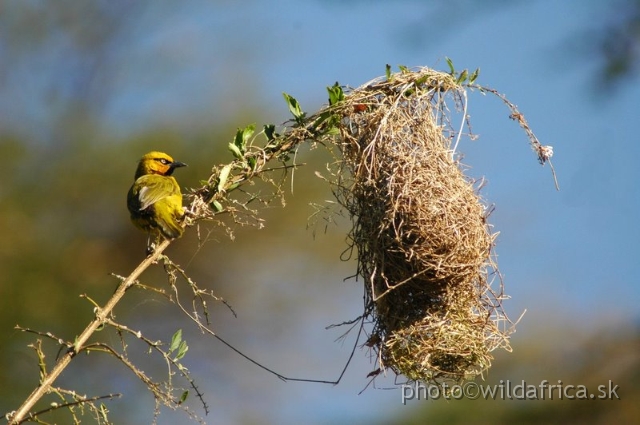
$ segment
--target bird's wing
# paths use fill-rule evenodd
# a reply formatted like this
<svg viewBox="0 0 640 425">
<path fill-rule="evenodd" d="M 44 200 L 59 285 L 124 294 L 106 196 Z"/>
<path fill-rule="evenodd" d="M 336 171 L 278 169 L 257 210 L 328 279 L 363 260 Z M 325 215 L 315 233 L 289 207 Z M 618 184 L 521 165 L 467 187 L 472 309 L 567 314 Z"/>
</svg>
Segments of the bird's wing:
<svg viewBox="0 0 640 425">
<path fill-rule="evenodd" d="M 146 175 L 139 178 L 136 183 L 137 187 L 139 188 L 137 196 L 140 203 L 140 210 L 143 210 L 168 196 L 176 194 L 177 192 L 173 179 L 165 177 L 152 175 Z"/>
</svg>

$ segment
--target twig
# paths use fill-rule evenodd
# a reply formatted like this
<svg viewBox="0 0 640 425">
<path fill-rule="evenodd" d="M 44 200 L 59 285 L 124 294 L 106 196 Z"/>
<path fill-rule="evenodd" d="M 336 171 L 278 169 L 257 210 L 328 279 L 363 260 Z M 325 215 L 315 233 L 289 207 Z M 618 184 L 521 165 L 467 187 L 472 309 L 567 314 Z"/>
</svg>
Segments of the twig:
<svg viewBox="0 0 640 425">
<path fill-rule="evenodd" d="M 452 150 L 452 159 L 454 159 L 455 153 L 457 148 L 464 129 L 465 124 L 467 121 L 467 112 L 468 102 L 466 90 L 462 90 L 461 92 L 463 99 L 463 108 L 462 117 L 461 121 L 460 128 L 457 133 L 457 137 Z"/>
<path fill-rule="evenodd" d="M 162 253 L 169 245 L 171 241 L 165 240 L 159 244 L 153 254 L 145 258 L 138 266 L 128 277 L 121 281 L 113 295 L 107 302 L 103 308 L 95 307 L 96 316 L 75 340 L 74 343 L 57 362 L 51 371 L 42 378 L 39 386 L 30 394 L 22 405 L 14 412 L 8 415 L 10 425 L 16 425 L 25 421 L 36 402 L 51 390 L 53 384 L 78 353 L 83 350 L 87 342 L 96 330 L 106 323 L 114 308 L 125 294 L 128 288 L 132 286 L 143 272 L 151 265 L 155 263 Z"/>
<path fill-rule="evenodd" d="M 555 170 L 551 162 L 551 158 L 553 155 L 553 150 L 552 146 L 545 146 L 541 144 L 539 140 L 530 127 L 524 116 L 518 109 L 516 105 L 507 99 L 507 97 L 496 90 L 491 88 L 474 84 L 469 84 L 468 86 L 479 90 L 482 92 L 487 92 L 499 97 L 511 112 L 509 117 L 518 123 L 528 136 L 532 148 L 537 155 L 539 163 L 543 166 L 547 161 L 550 166 L 556 190 L 560 190 Z"/>
<path fill-rule="evenodd" d="M 32 419 L 54 410 L 65 408 L 68 408 L 73 406 L 82 405 L 86 403 L 90 403 L 101 400 L 106 399 L 110 399 L 119 398 L 123 395 L 119 393 L 114 393 L 116 394 L 111 394 L 99 396 L 95 396 L 61 404 L 57 404 L 48 408 L 29 414 L 29 417 L 26 419 Z"/>
</svg>

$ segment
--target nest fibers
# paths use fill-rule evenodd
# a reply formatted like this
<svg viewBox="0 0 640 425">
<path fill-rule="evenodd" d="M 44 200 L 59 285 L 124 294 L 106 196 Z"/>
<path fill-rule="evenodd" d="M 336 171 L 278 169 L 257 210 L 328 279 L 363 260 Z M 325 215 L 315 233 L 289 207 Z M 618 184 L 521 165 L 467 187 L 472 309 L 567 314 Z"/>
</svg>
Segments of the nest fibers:
<svg viewBox="0 0 640 425">
<path fill-rule="evenodd" d="M 487 223 L 488 210 L 478 195 L 474 182 L 464 175 L 452 149 L 459 137 L 459 131 L 453 131 L 447 100 L 461 110 L 465 108 L 466 94 L 452 75 L 422 68 L 377 79 L 347 93 L 344 100 L 331 108 L 340 117 L 338 146 L 341 152 L 340 169 L 335 175 L 335 193 L 338 201 L 350 214 L 354 224 L 349 236 L 358 256 L 358 274 L 364 278 L 366 296 L 365 317 L 375 324 L 366 344 L 376 352 L 381 371 L 388 369 L 413 381 L 436 383 L 468 379 L 480 374 L 490 366 L 493 350 L 498 347 L 509 349 L 508 336 L 511 328 L 501 306 L 502 295 L 492 290 L 490 277 L 498 274 L 491 256 L 495 237 Z"/>
</svg>

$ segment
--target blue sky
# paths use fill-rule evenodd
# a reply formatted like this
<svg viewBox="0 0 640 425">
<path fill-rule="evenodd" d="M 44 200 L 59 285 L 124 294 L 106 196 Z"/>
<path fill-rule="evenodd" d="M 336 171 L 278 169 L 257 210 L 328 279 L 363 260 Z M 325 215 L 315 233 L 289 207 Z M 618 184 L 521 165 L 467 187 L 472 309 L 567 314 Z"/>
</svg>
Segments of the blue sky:
<svg viewBox="0 0 640 425">
<path fill-rule="evenodd" d="M 476 94 L 470 96 L 470 112 L 474 132 L 480 135 L 479 141 L 464 141 L 461 147 L 471 174 L 489 179 L 483 195 L 497 206 L 491 220 L 500 234 L 497 247 L 498 261 L 505 278 L 506 292 L 513 297 L 506 308 L 514 318 L 527 309 L 513 343 L 537 330 L 563 323 L 568 329 L 593 330 L 606 324 L 637 322 L 640 297 L 637 280 L 640 270 L 636 245 L 640 232 L 636 219 L 639 200 L 637 159 L 640 149 L 632 122 L 637 118 L 637 86 L 630 84 L 617 92 L 595 97 L 592 84 L 598 63 L 585 54 L 584 31 L 598 24 L 599 3 L 535 1 L 484 11 L 475 6 L 469 14 L 443 13 L 441 19 L 429 15 L 427 2 L 354 2 L 346 7 L 338 2 L 282 2 L 277 7 L 268 2 L 210 5 L 215 16 L 183 17 L 195 20 L 195 38 L 209 39 L 193 54 L 205 63 L 200 71 L 217 73 L 212 86 L 203 82 L 211 76 L 202 76 L 203 86 L 229 97 L 235 91 L 244 102 L 243 90 L 250 92 L 254 103 L 270 108 L 255 120 L 285 120 L 280 94 L 283 90 L 296 96 L 307 111 L 317 109 L 325 100 L 324 87 L 335 82 L 356 86 L 383 73 L 384 64 L 446 68 L 444 57 L 451 57 L 458 68 L 481 68 L 480 83 L 495 87 L 518 105 L 543 143 L 555 146 L 555 165 L 562 190 L 555 191 L 549 168 L 539 166 L 523 132 L 508 117 L 508 112 L 498 99 Z M 306 422 L 311 416 L 319 422 L 359 422 L 401 409 L 398 391 L 370 390 L 356 397 L 370 365 L 359 351 L 343 383 L 334 388 L 293 383 L 264 382 L 260 371 L 249 375 L 245 395 L 255 394 L 255 411 L 267 413 L 272 422 Z M 308 348 L 305 329 L 299 329 L 283 339 L 283 352 L 299 352 L 302 358 L 281 362 L 263 352 L 263 359 L 289 371 L 309 371 L 308 362 L 318 363 L 320 377 L 337 376 L 337 365 L 349 352 L 326 339 L 320 354 Z M 309 280 L 332 281 L 328 274 L 310 268 Z M 574 330 L 548 337 L 571 342 Z M 206 111 L 222 117 L 227 103 Z M 312 332 L 309 344 L 323 338 Z M 353 303 L 341 313 L 349 318 Z M 328 323 L 320 314 L 315 323 Z M 358 290 L 352 293 L 357 306 Z M 270 280 L 264 276 L 256 284 Z M 174 94 L 166 95 L 171 104 Z"/>
<path fill-rule="evenodd" d="M 419 1 L 353 1 L 346 5 L 336 1 L 191 1 L 150 6 L 120 42 L 129 46 L 114 50 L 109 75 L 113 91 L 103 106 L 102 123 L 124 138 L 157 125 L 194 126 L 239 119 L 238 111 L 245 113 L 246 121 L 231 122 L 235 127 L 254 122 L 281 122 L 288 119 L 281 92 L 293 94 L 309 112 L 326 102 L 324 87 L 336 82 L 356 86 L 384 73 L 384 65 L 429 66 L 446 71 L 445 57 L 450 57 L 458 68 L 481 68 L 479 83 L 498 89 L 520 108 L 543 144 L 552 145 L 561 190 L 556 192 L 549 168 L 539 166 L 524 133 L 508 117 L 509 111 L 497 98 L 470 93 L 469 113 L 478 141 L 463 140 L 460 148 L 473 176 L 486 176 L 488 183 L 482 195 L 497 207 L 490 220 L 500 234 L 496 251 L 510 301 L 506 308 L 514 318 L 527 309 L 514 341 L 558 321 L 584 331 L 601 327 L 603 323 L 638 323 L 640 261 L 638 257 L 640 191 L 638 187 L 640 149 L 635 122 L 638 116 L 639 86 L 631 81 L 616 92 L 594 95 L 593 82 L 598 63 L 586 53 L 584 31 L 598 25 L 607 2 L 547 1 L 516 2 L 508 6 L 482 7 L 480 2 L 458 2 L 458 9 Z M 369 390 L 358 396 L 371 365 L 359 350 L 343 382 L 336 387 L 281 382 L 239 359 L 225 355 L 225 364 L 201 363 L 192 368 L 207 378 L 203 385 L 219 423 L 257 420 L 274 423 L 333 423 L 360 423 L 408 408 L 401 406 L 399 391 Z M 310 263 L 312 254 L 304 252 L 295 254 L 282 269 L 304 272 L 308 282 L 283 282 L 283 275 L 269 270 L 247 277 L 248 299 L 261 300 L 271 292 L 260 292 L 260 287 L 281 288 L 328 306 L 332 298 L 321 290 L 331 284 L 332 291 L 340 291 L 339 302 L 326 308 L 297 311 L 308 316 L 303 326 L 295 316 L 274 319 L 274 330 L 257 311 L 240 316 L 256 329 L 228 329 L 232 332 L 246 332 L 246 348 L 279 371 L 315 370 L 321 379 L 336 377 L 350 350 L 334 342 L 336 335 L 321 330 L 336 317 L 347 319 L 360 313 L 361 289 L 339 283 L 351 269 Z M 16 121 L 35 120 L 38 136 L 46 135 L 47 113 L 25 100 L 7 112 Z M 262 353 L 261 333 L 271 338 L 285 325 L 291 327 L 276 338 L 282 351 Z M 212 350 L 211 357 L 224 348 L 193 344 L 193 352 Z M 218 274 L 234 274 L 218 266 Z M 571 339 L 561 332 L 557 339 Z M 171 421 L 171 413 L 160 419 Z"/>
<path fill-rule="evenodd" d="M 467 13 L 429 7 L 429 2 L 409 1 L 383 2 L 352 2 L 346 6 L 338 2 L 255 2 L 238 6 L 229 1 L 209 5 L 210 13 L 191 14 L 203 4 L 171 18 L 179 23 L 154 39 L 165 49 L 177 53 L 164 42 L 177 36 L 201 41 L 186 52 L 201 62 L 175 81 L 174 93 L 152 93 L 165 99 L 169 111 L 188 89 L 199 92 L 203 102 L 218 100 L 206 91 L 226 94 L 225 103 L 205 110 L 215 117 L 239 106 L 228 103 L 233 91 L 244 101 L 248 90 L 259 105 L 275 105 L 254 120 L 281 122 L 284 118 L 280 94 L 283 90 L 296 96 L 306 110 L 316 110 L 325 100 L 324 87 L 334 82 L 356 86 L 383 73 L 385 63 L 446 69 L 445 56 L 452 58 L 457 68 L 481 68 L 480 83 L 496 88 L 518 105 L 543 143 L 555 146 L 554 162 L 562 191 L 555 192 L 549 168 L 538 165 L 525 137 L 498 99 L 471 94 L 469 107 L 474 132 L 481 136 L 477 142 L 466 141 L 461 147 L 473 175 L 484 176 L 490 181 L 484 192 L 486 198 L 497 205 L 493 223 L 501 233 L 497 253 L 514 305 L 555 293 L 564 308 L 585 319 L 598 312 L 633 317 L 640 292 L 631 277 L 638 275 L 639 268 L 634 243 L 640 234 L 635 215 L 639 199 L 637 186 L 638 168 L 634 162 L 639 149 L 632 124 L 637 114 L 637 89 L 632 83 L 617 92 L 594 97 L 593 85 L 598 61 L 589 57 L 582 38 L 586 30 L 603 24 L 597 20 L 604 8 L 601 3 L 535 1 L 484 10 L 468 1 Z M 443 20 L 428 14 L 431 9 L 439 10 Z M 181 51 L 183 45 L 177 41 L 173 47 Z"/>
</svg>

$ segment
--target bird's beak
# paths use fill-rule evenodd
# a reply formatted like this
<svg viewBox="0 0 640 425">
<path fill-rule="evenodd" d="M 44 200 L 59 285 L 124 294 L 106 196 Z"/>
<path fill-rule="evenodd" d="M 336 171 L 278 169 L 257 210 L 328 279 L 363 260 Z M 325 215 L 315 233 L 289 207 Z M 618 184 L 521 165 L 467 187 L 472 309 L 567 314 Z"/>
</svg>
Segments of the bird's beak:
<svg viewBox="0 0 640 425">
<path fill-rule="evenodd" d="M 187 166 L 187 164 L 177 161 L 175 161 L 170 164 L 171 168 L 176 168 L 183 167 Z"/>
</svg>

